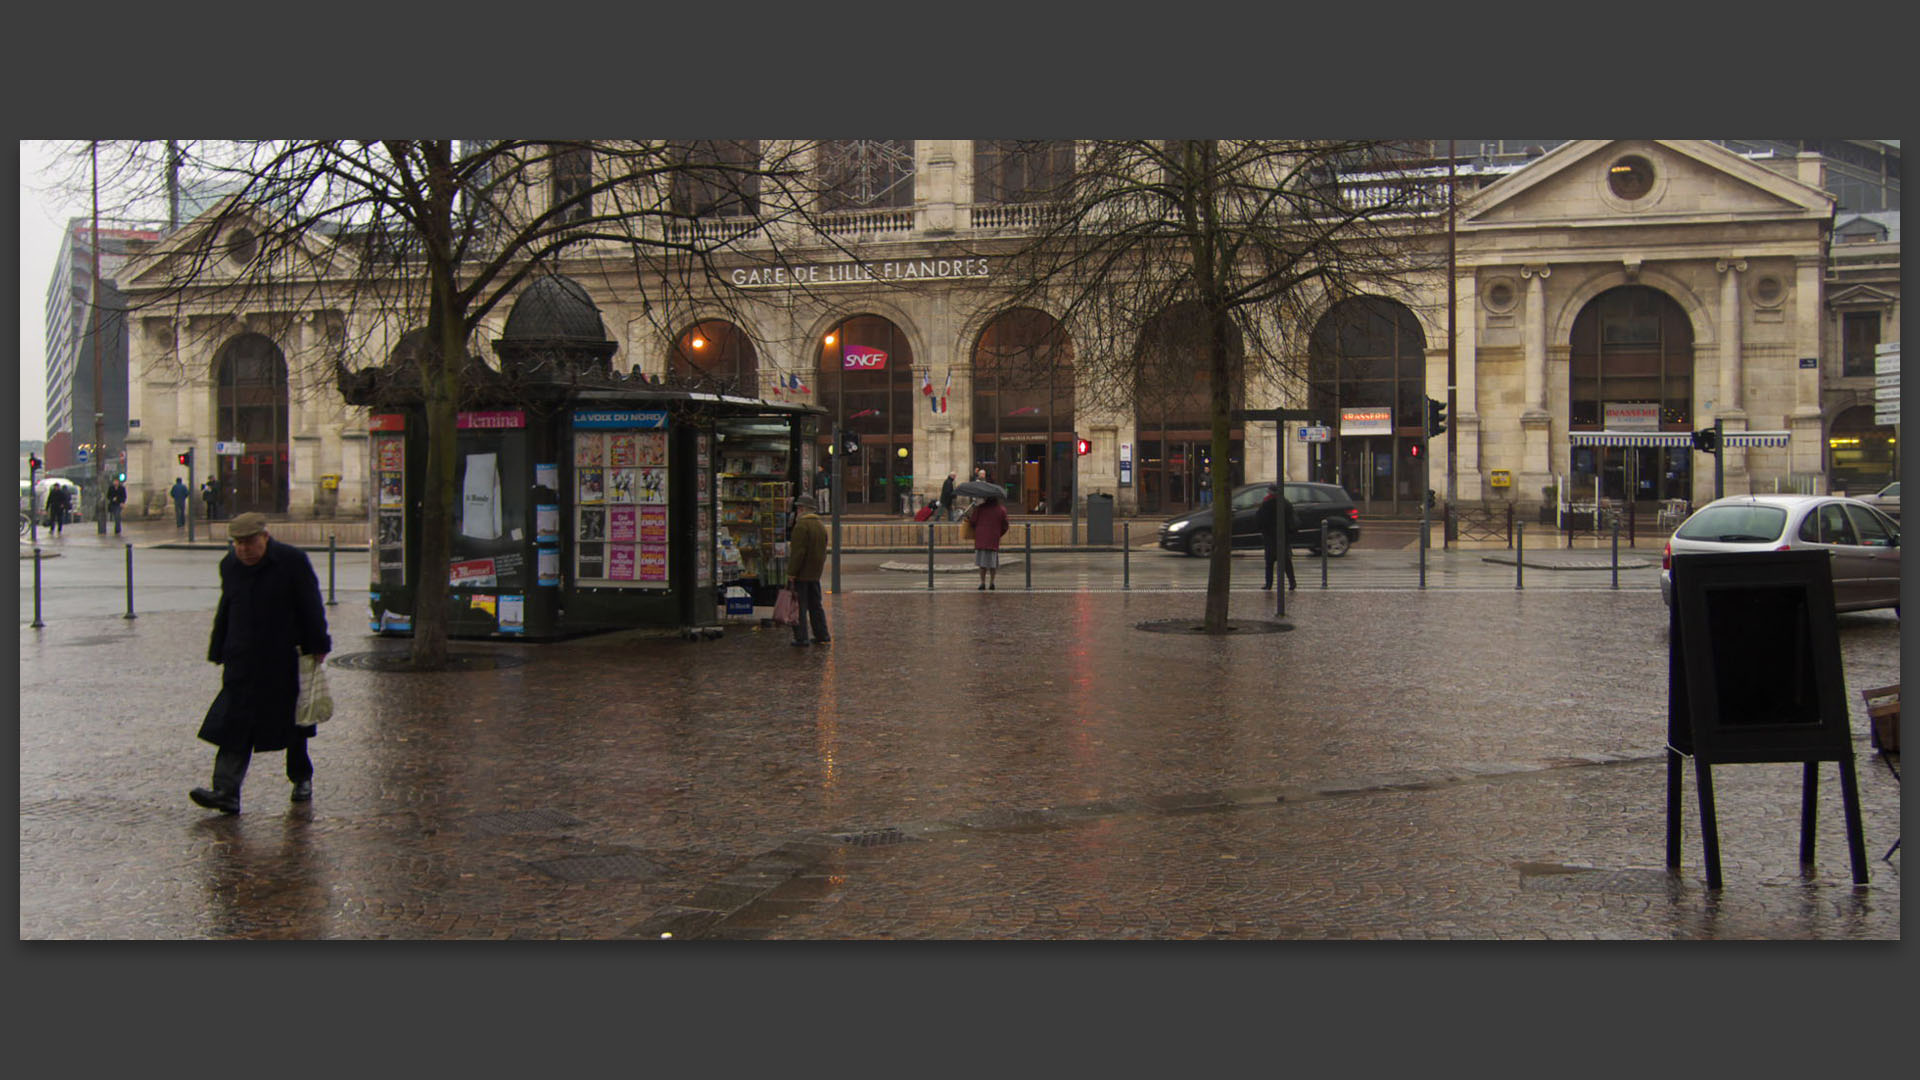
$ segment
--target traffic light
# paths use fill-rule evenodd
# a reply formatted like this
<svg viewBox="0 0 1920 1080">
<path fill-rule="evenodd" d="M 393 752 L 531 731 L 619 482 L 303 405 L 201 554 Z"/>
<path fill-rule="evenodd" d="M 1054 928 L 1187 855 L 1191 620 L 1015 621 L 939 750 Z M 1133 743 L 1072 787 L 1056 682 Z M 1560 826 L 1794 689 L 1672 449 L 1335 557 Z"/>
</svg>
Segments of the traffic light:
<svg viewBox="0 0 1920 1080">
<path fill-rule="evenodd" d="M 1436 436 L 1445 432 L 1447 420 L 1446 414 L 1448 406 L 1443 402 L 1430 397 L 1426 399 L 1427 421 L 1427 433 L 1428 437 Z"/>
<path fill-rule="evenodd" d="M 841 436 L 841 444 L 844 453 L 850 456 L 858 453 L 860 449 L 860 434 L 855 431 L 842 431 Z"/>
<path fill-rule="evenodd" d="M 178 463 L 183 466 L 191 466 L 193 454 L 192 450 L 189 449 L 178 454 L 177 459 Z"/>
<path fill-rule="evenodd" d="M 34 454 L 30 453 L 29 459 L 30 473 L 35 473 L 44 467 L 44 463 Z"/>
<path fill-rule="evenodd" d="M 1416 458 L 1421 455 L 1421 444 L 1417 443 L 1413 443 L 1409 445 L 1408 450 L 1410 456 Z"/>
<path fill-rule="evenodd" d="M 1079 456 L 1085 456 L 1091 453 L 1091 441 L 1083 438 L 1076 440 L 1076 454 Z"/>
<path fill-rule="evenodd" d="M 1707 428 L 1692 432 L 1691 439 L 1692 449 L 1703 452 L 1717 454 L 1720 450 L 1718 432 L 1712 428 Z"/>
<path fill-rule="evenodd" d="M 123 483 L 126 479 L 127 475 L 123 470 L 116 473 L 116 480 Z"/>
</svg>

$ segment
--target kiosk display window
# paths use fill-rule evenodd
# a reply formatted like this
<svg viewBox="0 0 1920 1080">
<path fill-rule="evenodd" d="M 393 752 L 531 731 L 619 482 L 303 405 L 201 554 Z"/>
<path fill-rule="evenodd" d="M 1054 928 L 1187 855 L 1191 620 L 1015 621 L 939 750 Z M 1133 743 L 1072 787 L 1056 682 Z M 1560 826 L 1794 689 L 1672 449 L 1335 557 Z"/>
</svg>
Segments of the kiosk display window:
<svg viewBox="0 0 1920 1080">
<path fill-rule="evenodd" d="M 448 571 L 449 587 L 456 589 L 526 588 L 530 583 L 528 521 L 533 517 L 528 459 L 526 454 L 525 413 L 517 409 L 459 413 L 456 446 L 455 502 Z"/>
<path fill-rule="evenodd" d="M 371 579 L 374 587 L 405 585 L 405 454 L 404 415 L 380 414 L 370 418 L 370 486 L 375 498 L 369 500 L 370 528 Z"/>
<path fill-rule="evenodd" d="M 794 496 L 791 431 L 785 422 L 743 419 L 719 422 L 715 450 L 719 491 L 716 559 L 721 581 L 753 578 L 762 588 L 787 583 L 787 534 L 791 521 L 791 501 Z"/>
<path fill-rule="evenodd" d="M 576 581 L 598 585 L 663 589 L 668 587 L 668 442 L 664 410 L 579 410 L 574 413 L 573 453 L 575 506 L 574 539 Z"/>
</svg>

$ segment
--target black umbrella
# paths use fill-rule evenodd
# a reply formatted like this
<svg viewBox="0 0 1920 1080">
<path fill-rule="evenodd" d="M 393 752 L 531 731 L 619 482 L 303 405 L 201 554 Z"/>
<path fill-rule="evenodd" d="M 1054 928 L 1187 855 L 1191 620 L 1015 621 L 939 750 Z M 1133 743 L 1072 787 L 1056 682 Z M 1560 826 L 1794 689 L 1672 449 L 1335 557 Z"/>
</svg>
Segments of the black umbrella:
<svg viewBox="0 0 1920 1080">
<path fill-rule="evenodd" d="M 957 484 L 955 488 L 956 495 L 980 499 L 995 498 L 1003 501 L 1007 499 L 1007 491 L 1003 486 L 986 481 L 971 480 Z"/>
</svg>

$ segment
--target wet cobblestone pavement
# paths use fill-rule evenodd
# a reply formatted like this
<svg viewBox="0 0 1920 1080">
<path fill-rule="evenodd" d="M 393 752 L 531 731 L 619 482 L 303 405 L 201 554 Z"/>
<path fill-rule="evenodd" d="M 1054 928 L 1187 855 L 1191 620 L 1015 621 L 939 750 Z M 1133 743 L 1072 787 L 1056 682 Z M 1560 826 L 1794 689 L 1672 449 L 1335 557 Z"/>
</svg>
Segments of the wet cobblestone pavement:
<svg viewBox="0 0 1920 1080">
<path fill-rule="evenodd" d="M 461 652 L 512 654 L 526 663 L 453 675 L 333 668 L 338 715 L 314 742 L 316 800 L 291 805 L 277 753 L 257 757 L 238 818 L 210 814 L 187 803 L 213 756 L 192 734 L 218 683 L 202 659 L 209 615 L 201 611 L 67 618 L 20 632 L 20 937 L 37 938 L 1059 939 L 1626 938 L 1898 939 L 1901 853 L 1881 859 L 1901 832 L 1898 782 L 1868 746 L 1856 688 L 1899 681 L 1899 625 L 1890 612 L 1840 616 L 1872 884 L 1850 885 L 1835 767 L 1822 766 L 1816 864 L 1806 877 L 1797 865 L 1800 768 L 1758 764 L 1715 769 L 1725 889 L 1706 890 L 1690 773 L 1683 870 L 1664 872 L 1665 611 L 1655 590 L 1311 591 L 1289 597 L 1291 632 L 1224 639 L 1139 632 L 1136 623 L 1199 614 L 1196 592 L 856 592 L 828 598 L 834 645 L 794 650 L 783 632 L 735 628 L 717 642 L 618 634 L 547 646 L 456 643 Z M 337 656 L 404 647 L 365 635 L 360 609 L 344 601 L 333 617 Z M 1272 594 L 1235 591 L 1233 618 L 1263 618 Z M 111 664 L 115 693 L 98 695 L 79 674 Z"/>
</svg>

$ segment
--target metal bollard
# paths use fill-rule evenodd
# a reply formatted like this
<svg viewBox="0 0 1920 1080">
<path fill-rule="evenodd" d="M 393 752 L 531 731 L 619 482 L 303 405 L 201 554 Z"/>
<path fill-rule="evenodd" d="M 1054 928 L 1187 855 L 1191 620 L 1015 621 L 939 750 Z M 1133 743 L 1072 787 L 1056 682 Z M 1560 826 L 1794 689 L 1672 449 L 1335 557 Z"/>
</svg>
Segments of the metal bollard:
<svg viewBox="0 0 1920 1080">
<path fill-rule="evenodd" d="M 1619 522 L 1616 516 L 1613 525 L 1612 533 L 1611 576 L 1611 587 L 1616 590 L 1619 588 L 1618 578 L 1619 572 L 1618 554 L 1619 542 Z"/>
<path fill-rule="evenodd" d="M 928 541 L 927 539 L 928 573 L 927 588 L 932 591 L 935 587 L 935 525 L 930 519 L 927 526 Z"/>
<path fill-rule="evenodd" d="M 1026 588 L 1030 590 L 1032 586 L 1032 523 L 1027 521 L 1024 525 L 1025 531 L 1025 558 L 1024 556 Z"/>
<path fill-rule="evenodd" d="M 1122 522 L 1123 562 L 1123 590 L 1130 590 L 1130 522 Z"/>
<path fill-rule="evenodd" d="M 1516 522 L 1516 541 L 1515 545 L 1516 559 L 1516 590 L 1523 589 L 1524 553 L 1524 522 Z"/>
<path fill-rule="evenodd" d="M 327 606 L 334 606 L 336 602 L 335 596 L 336 536 L 330 533 L 329 538 L 329 578 Z"/>
<path fill-rule="evenodd" d="M 36 545 L 33 550 L 34 568 L 34 618 L 30 626 L 37 629 L 45 627 L 41 615 L 41 549 Z"/>
<path fill-rule="evenodd" d="M 126 553 L 127 610 L 122 619 L 130 620 L 137 618 L 134 611 L 133 560 L 133 547 L 132 543 L 126 543 Z"/>
<path fill-rule="evenodd" d="M 1328 527 L 1326 519 L 1322 519 L 1319 524 L 1320 538 L 1320 544 L 1319 549 L 1320 553 L 1321 587 L 1324 591 L 1328 586 L 1328 560 L 1327 547 Z"/>
</svg>

